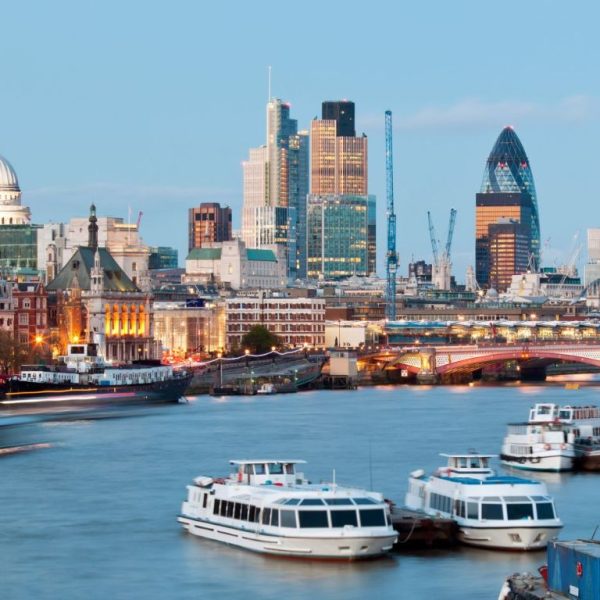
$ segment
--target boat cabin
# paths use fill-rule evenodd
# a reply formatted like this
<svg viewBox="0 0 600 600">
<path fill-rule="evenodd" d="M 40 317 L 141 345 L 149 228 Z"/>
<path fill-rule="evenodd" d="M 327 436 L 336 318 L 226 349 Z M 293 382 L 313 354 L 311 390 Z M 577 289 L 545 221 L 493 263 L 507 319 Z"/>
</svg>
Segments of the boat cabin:
<svg viewBox="0 0 600 600">
<path fill-rule="evenodd" d="M 288 486 L 299 485 L 305 483 L 304 474 L 296 472 L 296 464 L 305 464 L 306 461 L 300 460 L 279 460 L 267 459 L 265 460 L 231 460 L 230 464 L 236 468 L 235 472 L 231 474 L 230 478 L 240 483 L 251 485 L 265 485 Z"/>
<path fill-rule="evenodd" d="M 453 477 L 468 476 L 483 479 L 494 474 L 488 462 L 497 455 L 488 455 L 471 453 L 465 454 L 440 454 L 440 456 L 447 458 L 447 465 L 438 470 L 438 475 L 449 477 Z"/>
<path fill-rule="evenodd" d="M 550 422 L 558 420 L 560 409 L 559 405 L 551 403 L 539 403 L 534 405 L 534 407 L 530 409 L 529 416 L 529 422 Z"/>
</svg>

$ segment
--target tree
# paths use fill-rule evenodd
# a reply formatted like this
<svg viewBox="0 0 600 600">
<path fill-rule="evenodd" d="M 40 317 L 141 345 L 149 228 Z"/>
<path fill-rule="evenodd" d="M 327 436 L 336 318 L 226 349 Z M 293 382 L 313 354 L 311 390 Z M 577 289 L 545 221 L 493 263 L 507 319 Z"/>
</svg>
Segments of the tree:
<svg viewBox="0 0 600 600">
<path fill-rule="evenodd" d="M 250 349 L 254 353 L 261 353 L 268 352 L 271 348 L 280 346 L 281 342 L 278 336 L 271 332 L 264 325 L 255 325 L 242 337 L 242 347 Z"/>
<path fill-rule="evenodd" d="M 27 361 L 29 354 L 28 344 L 19 343 L 11 332 L 6 330 L 0 330 L 0 372 L 5 376 L 19 371 L 21 365 Z"/>
</svg>

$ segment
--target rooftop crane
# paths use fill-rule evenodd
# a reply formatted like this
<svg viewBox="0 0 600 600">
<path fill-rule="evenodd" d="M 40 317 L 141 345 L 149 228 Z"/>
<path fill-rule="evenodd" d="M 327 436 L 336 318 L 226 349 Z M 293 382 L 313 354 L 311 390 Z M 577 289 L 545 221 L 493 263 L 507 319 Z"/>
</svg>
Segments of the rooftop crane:
<svg viewBox="0 0 600 600">
<path fill-rule="evenodd" d="M 398 255 L 396 249 L 396 217 L 394 209 L 393 176 L 392 112 L 388 110 L 385 113 L 385 139 L 386 161 L 386 189 L 387 207 L 386 211 L 387 217 L 387 243 L 386 266 L 387 285 L 386 290 L 386 318 L 390 321 L 396 320 L 396 275 L 398 264 Z"/>
</svg>

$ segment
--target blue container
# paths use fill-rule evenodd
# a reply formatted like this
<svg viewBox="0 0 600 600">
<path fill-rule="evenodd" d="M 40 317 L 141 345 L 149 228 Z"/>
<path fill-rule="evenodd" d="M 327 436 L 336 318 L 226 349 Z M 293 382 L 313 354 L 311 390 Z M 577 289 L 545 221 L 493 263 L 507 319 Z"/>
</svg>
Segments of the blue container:
<svg viewBox="0 0 600 600">
<path fill-rule="evenodd" d="M 547 549 L 548 569 L 548 584 L 551 590 L 565 594 L 569 598 L 576 598 L 580 600 L 598 600 L 600 596 L 600 542 L 580 540 L 573 541 L 556 541 L 550 542 Z"/>
</svg>

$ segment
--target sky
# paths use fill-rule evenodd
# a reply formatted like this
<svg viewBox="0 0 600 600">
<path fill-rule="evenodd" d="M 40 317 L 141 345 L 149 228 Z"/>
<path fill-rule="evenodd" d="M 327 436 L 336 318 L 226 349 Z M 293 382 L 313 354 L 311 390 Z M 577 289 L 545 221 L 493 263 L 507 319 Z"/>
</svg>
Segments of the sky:
<svg viewBox="0 0 600 600">
<path fill-rule="evenodd" d="M 600 129 L 600 38 L 597 34 L 600 4 L 584 0 L 572 3 L 543 0 L 491 2 L 472 1 L 370 2 L 281 2 L 113 1 L 34 1 L 4 3 L 0 41 L 0 154 L 12 162 L 34 222 L 63 221 L 86 214 L 92 201 L 100 214 L 135 219 L 142 210 L 141 233 L 146 244 L 178 247 L 181 265 L 187 251 L 187 209 L 206 200 L 231 205 L 236 229 L 241 225 L 242 167 L 249 148 L 265 143 L 265 106 L 268 98 L 267 71 L 272 66 L 272 95 L 289 101 L 300 128 L 307 128 L 325 100 L 346 98 L 355 101 L 357 129 L 369 137 L 369 191 L 378 197 L 378 272 L 383 275 L 386 238 L 385 195 L 384 111 L 392 109 L 394 122 L 394 182 L 401 273 L 405 274 L 410 258 L 432 260 L 426 212 L 431 210 L 440 240 L 444 244 L 450 208 L 458 209 L 452 254 L 457 280 L 464 281 L 465 268 L 474 263 L 474 208 L 486 158 L 503 126 L 513 125 L 529 156 L 538 194 L 544 263 L 550 267 L 569 261 L 583 244 L 579 260 L 585 260 L 586 227 L 600 226 L 597 187 Z"/>
</svg>

